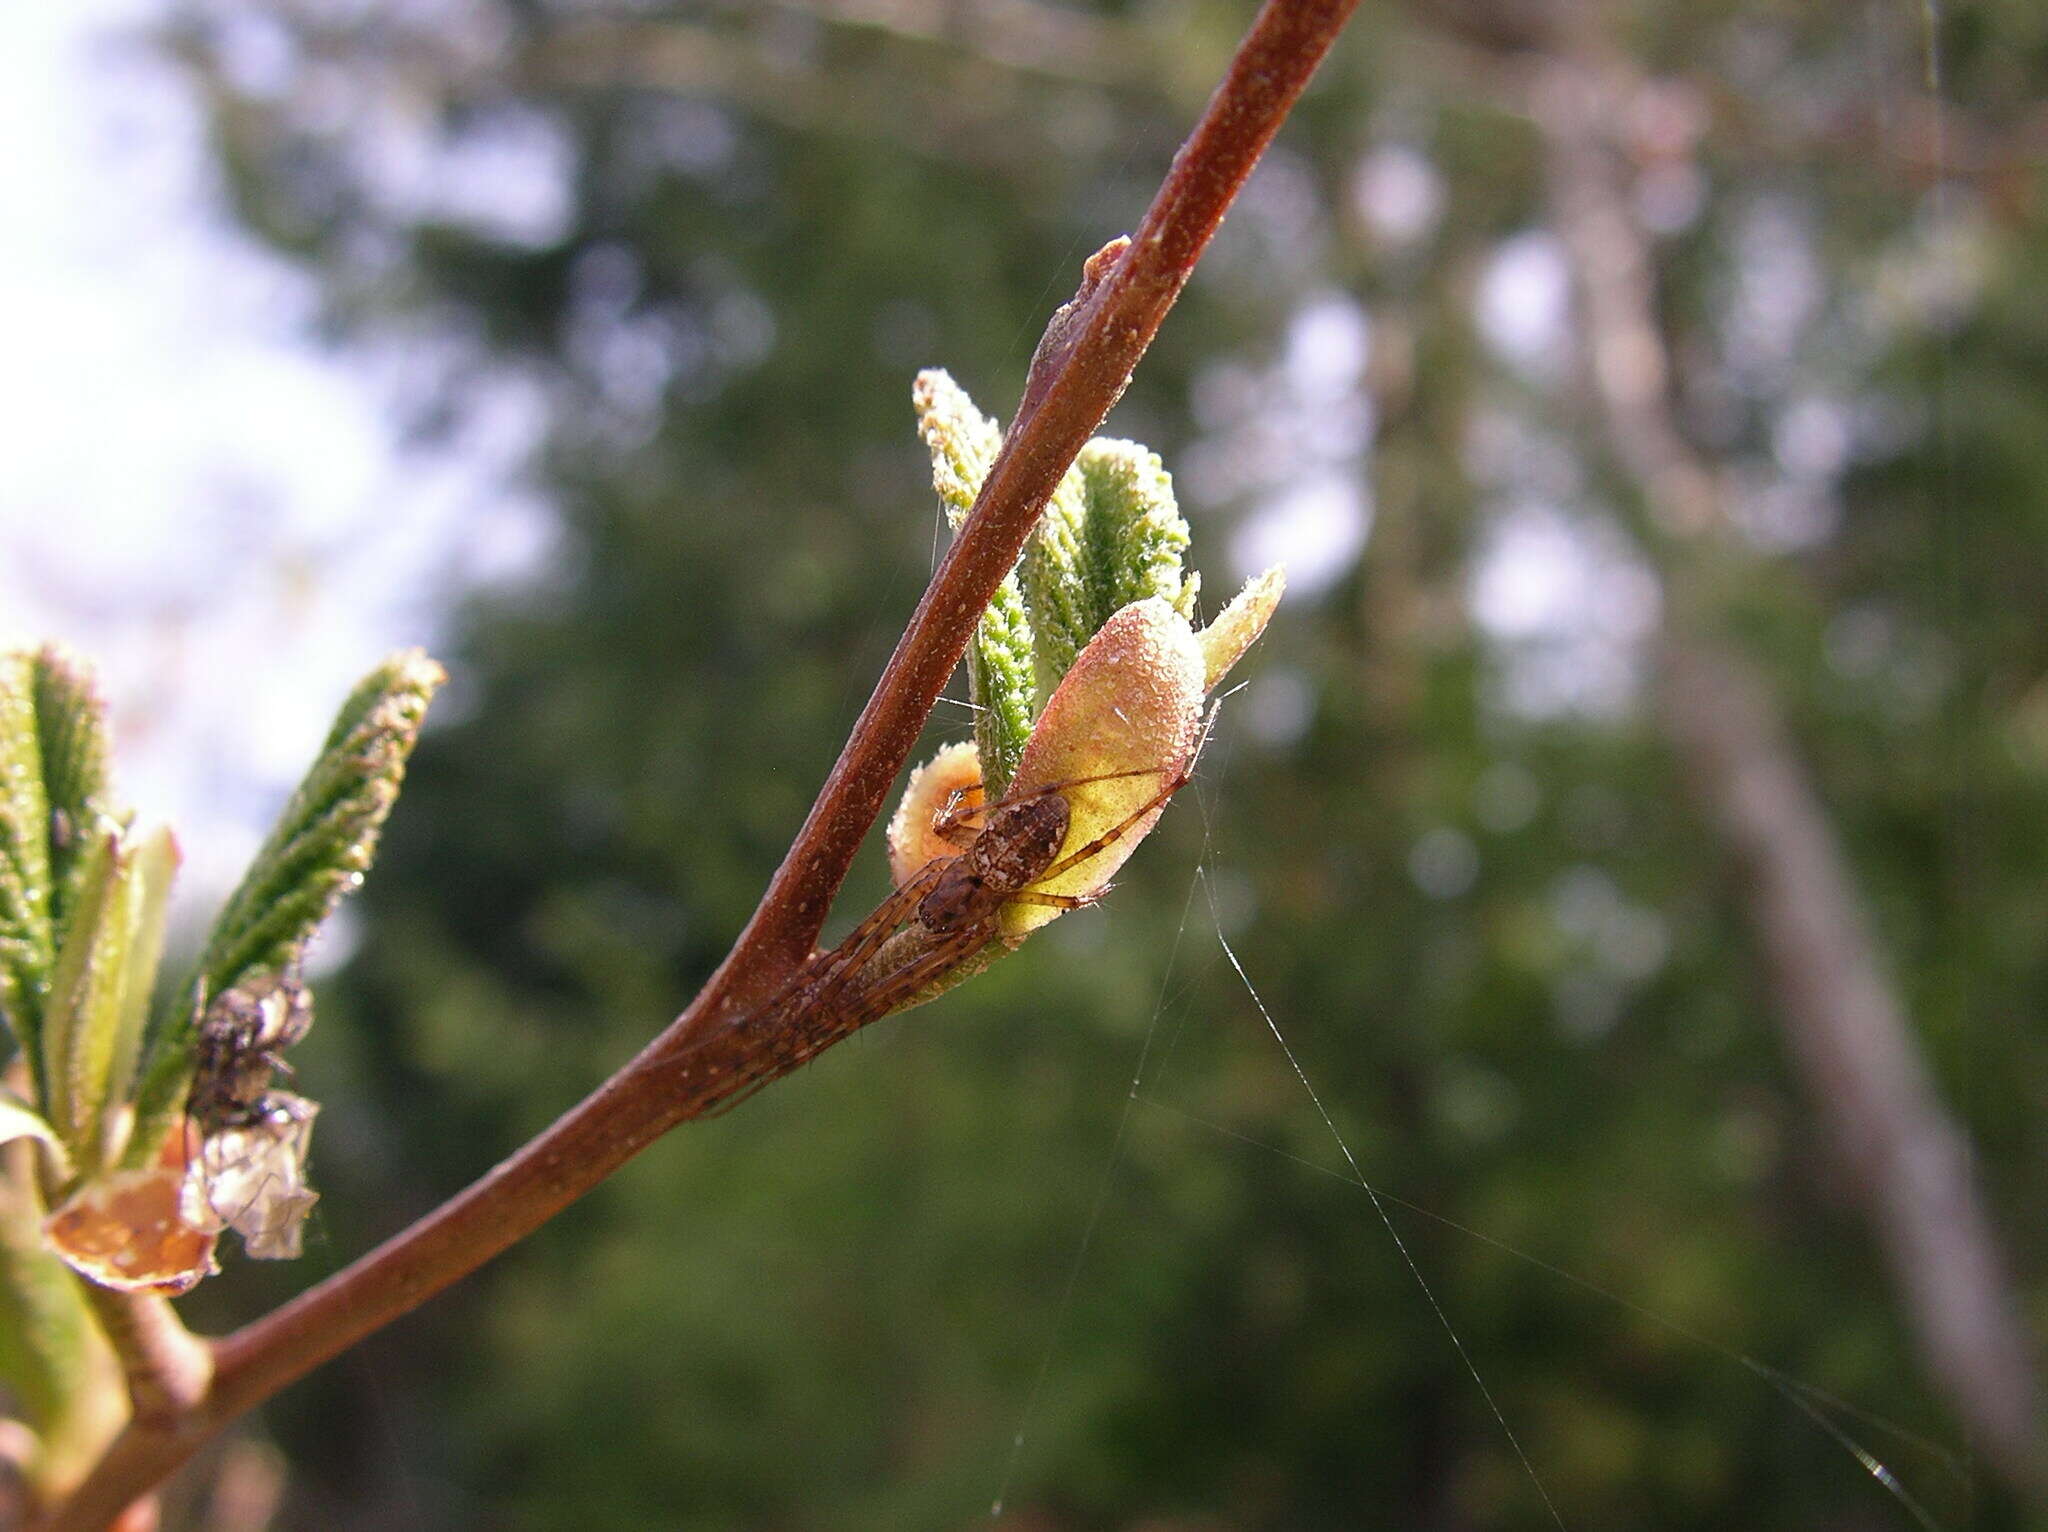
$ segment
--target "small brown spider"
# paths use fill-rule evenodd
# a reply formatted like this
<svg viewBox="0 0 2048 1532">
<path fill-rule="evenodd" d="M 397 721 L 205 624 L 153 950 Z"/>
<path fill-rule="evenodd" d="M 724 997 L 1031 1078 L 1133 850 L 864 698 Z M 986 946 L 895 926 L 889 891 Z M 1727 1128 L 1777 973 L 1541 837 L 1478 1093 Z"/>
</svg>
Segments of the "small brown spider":
<svg viewBox="0 0 2048 1532">
<path fill-rule="evenodd" d="M 214 996 L 199 1022 L 195 1072 L 187 1103 L 187 1113 L 208 1136 L 230 1127 L 250 1127 L 270 1118 L 270 1084 L 275 1073 L 292 1074 L 282 1052 L 305 1036 L 313 1018 L 310 992 L 295 967 L 281 972 L 260 974 Z"/>
<path fill-rule="evenodd" d="M 999 938 L 1004 906 L 1020 902 L 1068 910 L 1093 904 L 1107 887 L 1082 896 L 1040 892 L 1033 886 L 1080 866 L 1126 836 L 1190 781 L 1199 743 L 1156 793 L 1133 812 L 1077 849 L 1062 855 L 1073 816 L 1065 792 L 1089 783 L 1163 774 L 1157 766 L 1069 779 L 990 804 L 970 806 L 958 792 L 932 817 L 933 832 L 961 849 L 955 856 L 935 858 L 916 871 L 832 949 L 813 957 L 777 998 L 667 1060 L 682 1069 L 699 1116 L 722 1111 L 881 1016 L 928 998 Z"/>
<path fill-rule="evenodd" d="M 292 1074 L 282 1052 L 306 1035 L 313 1017 L 310 990 L 295 967 L 258 974 L 215 996 L 200 1019 L 195 1074 L 185 1112 L 200 1136 L 181 1191 L 181 1215 L 192 1227 L 213 1233 L 230 1226 L 238 1231 L 249 1254 L 264 1258 L 295 1258 L 301 1251 L 301 1227 L 317 1196 L 305 1182 L 305 1160 L 317 1103 L 271 1085 L 276 1073 Z"/>
</svg>

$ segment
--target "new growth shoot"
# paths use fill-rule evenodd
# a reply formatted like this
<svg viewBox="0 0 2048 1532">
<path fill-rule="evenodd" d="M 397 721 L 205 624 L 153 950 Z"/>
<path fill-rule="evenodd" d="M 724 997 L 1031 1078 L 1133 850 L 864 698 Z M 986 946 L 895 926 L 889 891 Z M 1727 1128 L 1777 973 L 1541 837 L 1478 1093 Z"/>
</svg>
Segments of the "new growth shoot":
<svg viewBox="0 0 2048 1532">
<path fill-rule="evenodd" d="M 1228 210 L 1351 12 L 1355 0 L 1275 0 L 1260 11 L 1132 237 L 1099 250 L 1041 344 L 1006 440 L 939 374 L 920 381 L 925 431 L 973 507 L 750 920 L 697 996 L 649 1047 L 487 1175 L 281 1307 L 213 1342 L 187 1335 L 162 1296 L 211 1270 L 215 1220 L 238 1228 L 252 1253 L 287 1254 L 309 1199 L 301 1174 L 312 1103 L 272 1083 L 303 1026 L 297 959 L 313 929 L 362 878 L 439 670 L 419 654 L 398 657 L 353 694 L 312 771 L 216 924 L 192 975 L 149 1009 L 164 889 L 176 851 L 105 807 L 104 720 L 79 672 L 47 656 L 14 656 L 0 675 L 0 1003 L 27 1075 L 20 1094 L 0 1100 L 0 1295 L 40 1311 L 39 1344 L 0 1362 L 41 1458 L 15 1457 L 40 1532 L 87 1532 L 152 1509 L 151 1491 L 225 1425 L 526 1237 L 669 1130 L 878 1016 L 928 998 L 1021 941 L 1033 926 L 1094 898 L 1189 773 L 1201 739 L 1202 696 L 1264 625 L 1281 590 L 1277 573 L 1257 580 L 1208 631 L 1192 628 L 1196 583 L 1179 568 L 1187 536 L 1156 458 L 1126 443 L 1085 442 L 1120 394 Z M 896 845 L 904 882 L 840 947 L 816 951 L 819 923 L 974 626 L 970 685 L 983 708 L 972 785 L 924 816 L 925 850 Z M 280 1159 L 273 1195 L 240 1201 L 215 1146 Z M 49 1202 L 70 1213 L 76 1266 L 66 1266 Z M 196 1248 L 171 1250 L 174 1227 L 197 1236 Z"/>
<path fill-rule="evenodd" d="M 671 1056 L 694 1113 L 721 1110 L 882 1016 L 926 1002 L 986 967 L 1058 915 L 1094 902 L 1191 774 L 1203 737 L 1204 697 L 1263 629 L 1283 590 L 1278 569 L 1255 578 L 1209 629 L 1190 625 L 1199 579 L 1181 568 L 1189 535 L 1158 457 L 1131 442 L 1096 439 L 1085 446 L 981 620 L 966 660 L 978 739 L 949 746 L 913 773 L 888 831 L 894 890 L 835 947 L 814 956 L 772 1001 Z M 1000 433 L 943 371 L 920 374 L 913 393 L 941 501 L 957 526 L 1000 447 Z"/>
</svg>

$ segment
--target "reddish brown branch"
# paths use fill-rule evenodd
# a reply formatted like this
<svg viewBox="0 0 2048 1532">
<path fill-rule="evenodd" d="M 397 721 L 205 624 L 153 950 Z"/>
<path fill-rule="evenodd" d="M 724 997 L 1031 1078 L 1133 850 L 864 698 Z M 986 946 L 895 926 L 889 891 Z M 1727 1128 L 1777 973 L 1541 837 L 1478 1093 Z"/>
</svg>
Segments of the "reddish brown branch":
<svg viewBox="0 0 2048 1532">
<path fill-rule="evenodd" d="M 205 1401 L 214 1360 L 205 1342 L 184 1329 L 166 1297 L 152 1294 L 124 1294 L 86 1284 L 94 1310 L 124 1369 L 132 1412 L 138 1418 L 171 1424 Z"/>
<path fill-rule="evenodd" d="M 1129 247 L 1113 265 L 1099 252 L 1074 303 L 1056 315 L 1035 357 L 1024 399 L 959 538 L 943 561 L 792 848 L 739 942 L 684 1021 L 760 997 L 810 952 L 832 897 L 943 686 L 960 661 L 977 619 L 1011 565 L 1065 470 L 1113 405 L 1234 198 L 1357 2 L 1353 0 L 1268 0 L 1193 133 L 1182 147 Z"/>
<path fill-rule="evenodd" d="M 810 956 L 830 903 L 984 609 L 1069 464 L 1115 401 L 1233 200 L 1354 7 L 1357 0 L 1267 0 L 1128 248 L 1119 243 L 1092 258 L 1077 300 L 1056 315 L 1035 357 L 1024 400 L 962 532 L 936 573 L 802 828 L 732 952 L 685 1012 L 640 1055 L 541 1135 L 469 1188 L 333 1277 L 216 1345 L 214 1383 L 203 1401 L 173 1421 L 136 1419 L 74 1496 L 45 1522 L 45 1532 L 95 1532 L 172 1471 L 221 1426 L 488 1261 L 588 1191 L 684 1117 L 688 1109 L 661 1064 L 694 1038 L 776 995 Z"/>
</svg>

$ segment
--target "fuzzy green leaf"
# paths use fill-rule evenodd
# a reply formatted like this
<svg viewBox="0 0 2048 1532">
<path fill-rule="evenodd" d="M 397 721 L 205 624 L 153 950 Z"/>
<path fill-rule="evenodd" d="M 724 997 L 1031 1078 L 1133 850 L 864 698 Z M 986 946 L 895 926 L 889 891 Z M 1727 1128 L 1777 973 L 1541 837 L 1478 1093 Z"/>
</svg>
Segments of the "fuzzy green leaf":
<svg viewBox="0 0 2048 1532">
<path fill-rule="evenodd" d="M 1178 511 L 1171 479 L 1157 455 L 1132 442 L 1096 438 L 1088 443 L 1056 489 L 1028 539 L 1017 567 L 1002 583 L 981 622 L 967 660 L 986 788 L 995 795 L 1006 789 L 1039 710 L 1108 617 L 1133 602 L 1158 595 L 1192 622 L 1199 579 L 1182 571 L 1190 530 Z M 914 394 L 922 435 L 933 457 L 935 487 L 955 528 L 965 517 L 1000 447 L 1000 433 L 947 374 L 936 370 L 919 374 Z"/>
<path fill-rule="evenodd" d="M 971 508 L 1001 446 L 1001 431 L 994 421 L 981 414 L 964 390 L 943 369 L 930 369 L 919 373 L 913 383 L 913 405 L 919 421 L 919 433 L 932 458 L 934 487 L 947 513 L 949 525 L 957 527 Z"/>
<path fill-rule="evenodd" d="M 54 939 L 50 913 L 50 819 L 35 705 L 36 671 L 34 656 L 19 652 L 0 655 L 0 1007 L 18 1045 L 39 1076 L 41 1068 L 40 1032 L 43 1010 L 54 954 Z"/>
<path fill-rule="evenodd" d="M 45 1103 L 50 1119 L 82 1174 L 91 1174 L 113 1148 L 113 1128 L 132 1073 L 162 946 L 168 892 L 177 861 L 175 845 L 166 829 L 145 837 L 134 837 L 108 824 L 83 847 L 75 906 L 54 966 L 43 1029 Z"/>
<path fill-rule="evenodd" d="M 1085 445 L 1077 460 L 1086 495 L 1085 554 L 1082 570 L 1093 631 L 1117 611 L 1132 602 L 1156 596 L 1165 599 L 1185 616 L 1193 594 L 1182 574 L 1183 556 L 1190 542 L 1189 528 L 1179 512 L 1171 478 L 1157 454 L 1134 442 L 1097 438 Z"/>
<path fill-rule="evenodd" d="M 138 1163 L 154 1149 L 182 1107 L 191 1072 L 194 1031 L 205 1003 L 258 971 L 286 972 L 342 897 L 359 886 L 373 861 L 380 830 L 393 805 L 429 702 L 446 674 L 418 649 L 394 655 L 359 684 L 344 704 L 318 756 L 213 926 L 195 973 L 172 994 L 150 1031 L 126 1163 Z"/>
<path fill-rule="evenodd" d="M 1030 733 L 1036 702 L 1035 635 L 1014 570 L 1003 579 L 980 620 L 967 657 L 970 697 L 976 708 L 976 736 L 986 791 L 998 796 L 1007 785 Z M 1001 433 L 944 371 L 920 372 L 912 390 L 920 431 L 933 459 L 933 481 L 951 526 L 957 529 L 965 518 L 1000 447 Z"/>
<path fill-rule="evenodd" d="M 113 814 L 109 768 L 110 748 L 106 709 L 90 667 L 58 646 L 48 644 L 35 654 L 32 666 L 33 699 L 48 812 L 49 861 L 51 872 L 50 919 L 59 940 L 77 895 L 88 843 L 100 817 Z"/>
<path fill-rule="evenodd" d="M 1041 707 L 1100 624 L 1091 611 L 1085 581 L 1087 504 L 1084 480 L 1077 464 L 1069 466 L 1027 542 L 1017 571 L 1036 639 L 1037 704 Z"/>
<path fill-rule="evenodd" d="M 1157 455 L 1134 443 L 1097 437 L 1084 446 L 1037 525 L 1020 566 L 1020 579 L 1037 639 L 1039 698 L 1041 705 L 1103 623 L 1124 605 L 1153 596 L 1165 597 L 1184 616 L 1191 616 L 1198 581 L 1182 575 L 1182 557 L 1189 543 L 1188 527 L 1179 513 L 1170 478 Z"/>
<path fill-rule="evenodd" d="M 77 1163 L 89 1170 L 96 1159 L 99 1119 L 123 989 L 131 921 L 130 880 L 118 830 L 106 829 L 90 837 L 81 860 L 77 902 L 53 971 L 43 1025 L 44 1110 Z"/>
<path fill-rule="evenodd" d="M 344 704 L 317 759 L 215 923 L 199 965 L 205 995 L 221 994 L 256 969 L 285 971 L 342 897 L 359 885 L 374 858 L 377 839 L 401 785 L 404 770 L 431 697 L 446 676 L 439 666 L 415 649 L 396 655 L 363 680 Z"/>
<path fill-rule="evenodd" d="M 968 658 L 970 696 L 976 708 L 975 727 L 984 791 L 991 797 L 1001 797 L 1013 776 L 1033 726 L 1035 681 L 1031 628 L 1013 575 L 1007 577 L 981 619 Z"/>
</svg>

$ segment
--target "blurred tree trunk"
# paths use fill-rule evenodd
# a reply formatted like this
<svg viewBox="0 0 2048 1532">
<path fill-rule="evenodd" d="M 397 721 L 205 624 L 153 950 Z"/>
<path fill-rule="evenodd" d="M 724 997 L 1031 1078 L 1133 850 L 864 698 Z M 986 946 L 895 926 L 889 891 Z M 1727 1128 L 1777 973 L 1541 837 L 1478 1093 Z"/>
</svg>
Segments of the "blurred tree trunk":
<svg viewBox="0 0 2048 1532">
<path fill-rule="evenodd" d="M 2044 1485 L 2032 1355 L 1972 1173 L 1969 1143 L 1937 1095 L 1871 932 L 1838 839 L 1763 679 L 1734 652 L 1702 635 L 1701 582 L 1706 561 L 1728 548 L 1716 472 L 1686 441 L 1670 408 L 1672 359 L 1657 319 L 1652 252 L 1627 200 L 1627 161 L 1610 136 L 1638 83 L 1627 63 L 1591 40 L 1542 64 L 1533 75 L 1533 116 L 1548 151 L 1550 208 L 1572 269 L 1589 394 L 1608 455 L 1639 503 L 1646 547 L 1660 558 L 1666 589 L 1664 628 L 1655 676 L 1657 716 L 1708 821 L 1717 828 L 1744 885 L 1745 908 L 1789 1051 L 1831 1144 L 1870 1219 L 1930 1372 L 2002 1478 L 2037 1497 Z"/>
<path fill-rule="evenodd" d="M 1750 668 L 1720 646 L 1673 634 L 1666 637 L 1659 669 L 1659 715 L 1703 808 L 1720 832 L 1745 888 L 1746 908 L 1787 1042 L 1827 1133 L 1872 1221 L 1931 1372 L 2004 1477 L 2024 1488 L 2038 1489 L 2039 1462 L 2030 1345 L 2018 1319 L 1991 1228 L 1972 1180 L 1970 1146 L 1935 1093 L 1896 995 L 1886 977 L 1837 842 L 1766 691 Z"/>
</svg>

